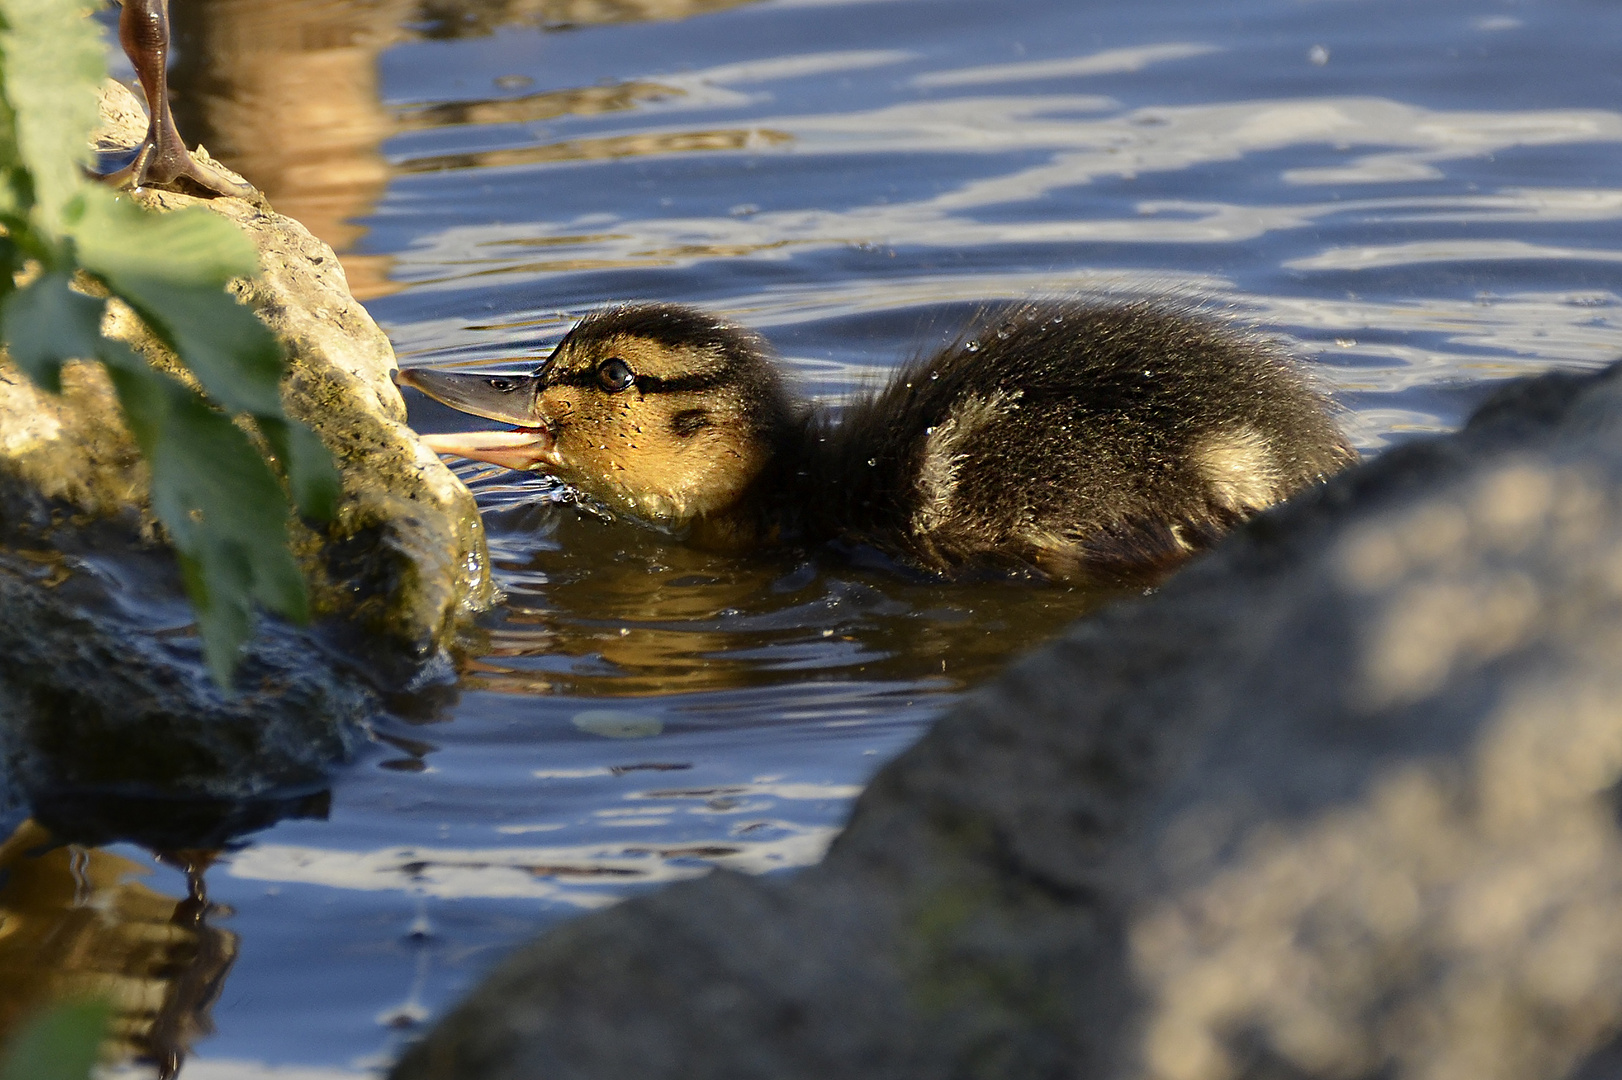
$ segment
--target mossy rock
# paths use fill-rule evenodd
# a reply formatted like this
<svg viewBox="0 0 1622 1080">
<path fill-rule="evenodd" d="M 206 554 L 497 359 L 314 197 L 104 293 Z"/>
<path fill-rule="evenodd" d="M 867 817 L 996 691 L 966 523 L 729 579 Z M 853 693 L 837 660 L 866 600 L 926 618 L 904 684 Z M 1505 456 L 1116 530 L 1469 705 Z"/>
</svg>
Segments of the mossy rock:
<svg viewBox="0 0 1622 1080">
<path fill-rule="evenodd" d="M 103 369 L 87 362 L 66 364 L 60 397 L 38 389 L 0 354 L 0 808 L 46 789 L 114 789 L 233 800 L 322 784 L 327 767 L 353 752 L 381 699 L 427 671 L 443 672 L 460 635 L 494 598 L 482 526 L 471 494 L 405 424 L 405 407 L 390 377 L 396 363 L 387 337 L 351 295 L 334 252 L 297 223 L 256 202 L 143 191 L 135 197 L 158 212 L 200 204 L 238 223 L 258 249 L 263 273 L 233 287 L 284 342 L 289 362 L 282 393 L 287 414 L 309 425 L 329 448 L 342 478 L 342 497 L 333 522 L 295 524 L 294 545 L 310 588 L 316 624 L 306 631 L 267 617 L 246 653 L 233 694 L 223 694 L 206 675 L 175 566 L 149 508 L 149 477 Z M 129 342 L 158 368 L 183 375 L 175 359 L 122 303 L 112 303 L 103 332 Z M 144 131 L 144 119 L 125 89 L 109 87 L 100 145 L 127 145 Z"/>
</svg>

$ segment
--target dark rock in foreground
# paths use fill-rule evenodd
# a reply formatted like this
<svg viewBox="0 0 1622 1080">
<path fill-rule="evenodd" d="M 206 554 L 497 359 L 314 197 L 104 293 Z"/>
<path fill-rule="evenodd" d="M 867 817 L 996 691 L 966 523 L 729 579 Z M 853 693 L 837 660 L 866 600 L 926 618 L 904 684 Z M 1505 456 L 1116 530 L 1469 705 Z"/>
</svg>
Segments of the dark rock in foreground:
<svg viewBox="0 0 1622 1080">
<path fill-rule="evenodd" d="M 1622 843 L 1616 797 L 1622 774 L 1622 368 L 1594 377 L 1552 376 L 1510 387 L 1455 436 L 1406 445 L 1251 523 L 1153 595 L 1089 618 L 961 704 L 872 783 L 825 863 L 786 881 L 718 874 L 573 921 L 514 955 L 400 1062 L 395 1080 L 995 1077 L 1534 1077 L 1570 1074 L 1622 1029 Z"/>
</svg>

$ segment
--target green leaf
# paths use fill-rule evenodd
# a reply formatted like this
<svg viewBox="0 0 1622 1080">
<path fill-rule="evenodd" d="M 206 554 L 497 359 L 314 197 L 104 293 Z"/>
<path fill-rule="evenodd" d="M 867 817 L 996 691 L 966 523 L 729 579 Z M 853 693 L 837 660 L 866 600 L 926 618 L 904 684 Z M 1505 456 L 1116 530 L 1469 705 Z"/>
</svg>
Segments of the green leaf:
<svg viewBox="0 0 1622 1080">
<path fill-rule="evenodd" d="M 244 645 L 250 640 L 256 620 L 250 603 L 245 602 L 249 594 L 248 567 L 229 549 L 211 545 L 211 549 L 194 556 L 179 551 L 177 555 L 188 594 L 192 599 L 205 660 L 218 685 L 228 690 Z"/>
<path fill-rule="evenodd" d="M 280 342 L 252 311 L 216 286 L 175 286 L 157 278 L 129 275 L 108 280 L 114 292 L 131 305 L 158 337 L 177 354 L 198 379 L 209 396 L 228 411 L 273 416 L 281 416 L 280 381 L 284 366 Z"/>
<path fill-rule="evenodd" d="M 22 225 L 32 201 L 32 189 L 25 171 L 20 164 L 17 151 L 15 115 L 4 92 L 4 64 L 0 62 L 0 220 L 6 221 L 8 229 L 14 230 Z"/>
<path fill-rule="evenodd" d="M 185 386 L 167 376 L 131 362 L 132 352 L 107 348 L 107 362 L 126 417 L 152 468 L 152 510 L 163 524 L 178 555 L 196 615 L 206 660 L 220 685 L 227 685 L 241 650 L 252 634 L 255 602 L 300 622 L 309 618 L 303 577 L 288 549 L 288 506 L 279 482 L 246 434 Z"/>
<path fill-rule="evenodd" d="M 329 521 L 336 517 L 341 490 L 341 481 L 326 448 L 315 433 L 302 423 L 290 420 L 277 420 L 263 417 L 257 422 L 280 462 L 291 488 L 294 504 L 302 516 L 321 521 Z"/>
<path fill-rule="evenodd" d="M 98 357 L 109 370 L 127 423 L 144 457 L 150 459 L 162 435 L 162 426 L 166 417 L 168 398 L 167 382 L 173 382 L 153 370 L 143 357 L 122 341 L 104 338 L 99 345 Z"/>
<path fill-rule="evenodd" d="M 194 373 L 207 393 L 227 411 L 281 417 L 279 382 L 284 366 L 280 342 L 250 309 L 235 301 L 222 287 L 232 278 L 258 273 L 257 254 L 242 232 L 229 221 L 196 206 L 173 214 L 149 214 L 128 198 L 88 197 L 84 216 L 74 233 L 79 261 L 129 304 Z"/>
<path fill-rule="evenodd" d="M 152 213 L 139 206 L 128 193 L 114 193 L 97 187 L 86 190 L 83 213 L 72 229 L 82 265 L 110 281 L 128 278 L 159 279 L 172 286 L 223 286 L 231 279 L 256 275 L 259 269 L 257 253 L 246 235 L 232 222 L 198 205 L 171 213 Z"/>
<path fill-rule="evenodd" d="M 0 1080 L 88 1080 L 113 1016 L 113 1010 L 103 1002 L 79 1002 L 57 1005 L 25 1026 L 12 1040 L 0 1065 Z"/>
<path fill-rule="evenodd" d="M 16 161 L 14 155 L 8 155 L 5 148 L 0 147 L 0 223 L 11 229 L 17 229 L 25 219 L 28 207 L 32 200 L 30 185 L 25 171 L 8 163 Z"/>
<path fill-rule="evenodd" d="M 80 167 L 90 159 L 88 136 L 98 120 L 97 88 L 106 74 L 104 48 L 97 24 L 89 17 L 95 5 L 89 0 L 0 0 L 0 70 L 4 70 L 5 96 L 14 112 L 16 157 L 31 177 L 35 224 L 49 234 L 62 232 L 62 211 L 85 184 Z"/>
<path fill-rule="evenodd" d="M 23 263 L 22 255 L 13 239 L 6 235 L 0 235 L 0 300 L 6 297 L 16 290 L 15 278 Z"/>
<path fill-rule="evenodd" d="M 169 532 L 191 596 L 206 657 L 218 681 L 225 685 L 254 623 L 254 601 L 302 622 L 308 615 L 303 578 L 287 549 L 289 520 L 286 492 L 244 432 L 177 382 L 158 376 L 126 348 L 104 349 L 128 420 L 153 470 L 152 509 Z M 331 518 L 340 489 L 329 455 L 311 431 L 286 419 L 279 400 L 283 358 L 280 342 L 250 309 L 234 300 L 222 287 L 234 277 L 258 272 L 257 254 L 238 228 L 201 208 L 168 215 L 149 214 L 126 199 L 90 196 L 75 235 L 79 260 L 127 302 L 195 375 L 210 398 L 229 413 L 251 414 L 284 467 L 297 506 L 309 517 Z"/>
<path fill-rule="evenodd" d="M 106 302 L 71 290 L 72 275 L 58 271 L 45 272 L 27 286 L 12 293 L 0 306 L 0 330 L 12 360 L 35 382 L 53 393 L 60 393 L 60 366 L 65 360 L 98 358 L 101 346 L 100 323 Z"/>
</svg>

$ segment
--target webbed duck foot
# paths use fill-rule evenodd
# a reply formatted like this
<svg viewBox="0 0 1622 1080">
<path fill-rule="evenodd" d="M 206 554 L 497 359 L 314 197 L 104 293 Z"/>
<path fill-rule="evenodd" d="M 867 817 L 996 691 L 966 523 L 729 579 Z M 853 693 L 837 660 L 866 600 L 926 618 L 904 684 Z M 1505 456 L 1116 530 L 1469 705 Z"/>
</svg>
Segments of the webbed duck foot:
<svg viewBox="0 0 1622 1080">
<path fill-rule="evenodd" d="M 153 186 L 183 191 L 254 199 L 258 198 L 254 187 L 227 175 L 209 162 L 196 160 L 186 149 L 175 124 L 167 90 L 167 68 L 170 38 L 167 0 L 124 0 L 119 27 L 120 42 L 130 59 L 145 92 L 151 118 L 147 134 L 129 164 L 97 177 L 113 185 Z"/>
<path fill-rule="evenodd" d="M 117 187 L 154 187 L 198 194 L 237 197 L 256 202 L 259 196 L 254 186 L 235 179 L 208 162 L 198 160 L 185 151 L 177 135 L 166 146 L 164 140 L 149 134 L 128 164 L 110 172 L 92 174 L 93 178 Z"/>
</svg>

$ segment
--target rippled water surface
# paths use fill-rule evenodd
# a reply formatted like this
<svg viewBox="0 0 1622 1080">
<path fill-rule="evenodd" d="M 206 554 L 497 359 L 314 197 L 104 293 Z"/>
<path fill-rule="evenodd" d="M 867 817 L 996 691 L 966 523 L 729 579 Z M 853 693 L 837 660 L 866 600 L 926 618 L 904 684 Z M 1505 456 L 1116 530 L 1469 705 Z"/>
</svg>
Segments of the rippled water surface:
<svg viewBox="0 0 1622 1080">
<path fill-rule="evenodd" d="M 479 0 L 363 5 L 196 0 L 186 14 L 185 111 L 206 142 L 333 242 L 405 364 L 524 369 L 582 312 L 609 300 L 644 298 L 700 303 L 765 331 L 808 393 L 832 402 L 942 339 L 984 299 L 1070 292 L 1175 293 L 1289 339 L 1338 402 L 1364 451 L 1453 426 L 1494 381 L 1558 366 L 1597 366 L 1620 350 L 1622 8 L 1603 2 L 1276 0 L 1120 3 L 1085 0 Z M 867 777 L 967 686 L 1101 599 L 1059 589 L 929 585 L 811 551 L 740 560 L 698 553 L 584 513 L 542 482 L 463 465 L 485 509 L 505 602 L 446 700 L 398 723 L 335 782 L 326 816 L 281 820 L 206 872 L 224 962 L 211 1036 L 197 1039 L 182 1076 L 330 1080 L 367 1074 L 511 946 L 548 923 L 719 864 L 758 873 L 815 861 Z M 184 895 L 181 875 L 128 846 L 71 855 L 78 889 Z M 412 417 L 426 431 L 461 423 L 416 397 Z M 236 100 L 289 102 L 245 128 Z"/>
</svg>

